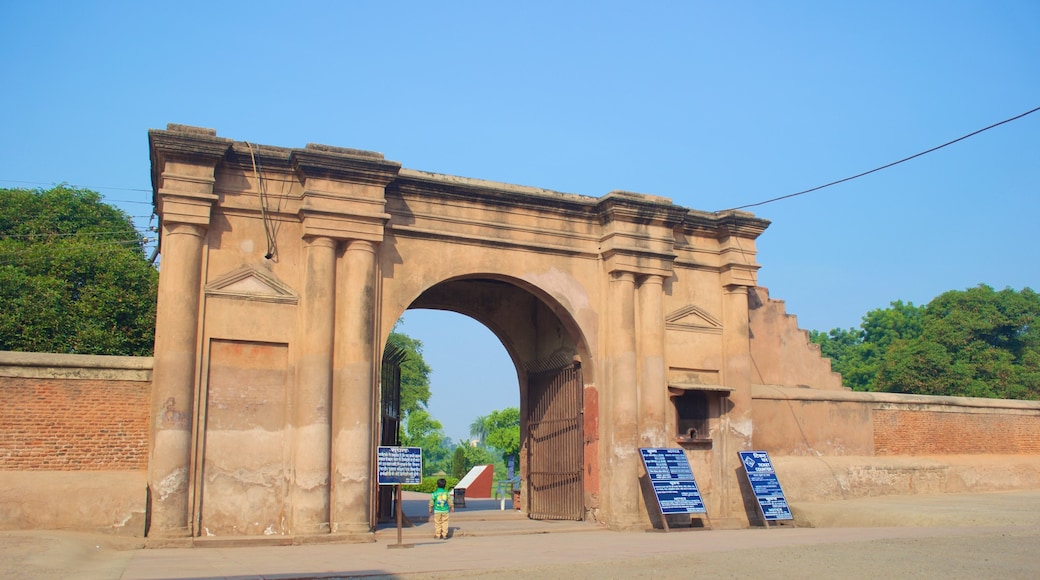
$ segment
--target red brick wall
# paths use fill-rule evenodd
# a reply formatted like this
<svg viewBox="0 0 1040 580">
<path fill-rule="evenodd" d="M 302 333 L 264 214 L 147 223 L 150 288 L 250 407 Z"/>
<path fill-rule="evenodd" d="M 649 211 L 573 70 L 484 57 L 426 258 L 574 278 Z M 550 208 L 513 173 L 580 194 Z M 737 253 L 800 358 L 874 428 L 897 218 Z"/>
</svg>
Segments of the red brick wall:
<svg viewBox="0 0 1040 580">
<path fill-rule="evenodd" d="M 875 454 L 880 455 L 1002 454 L 1040 454 L 1040 416 L 1033 414 L 940 412 L 920 410 L 873 410 L 873 421 Z"/>
<path fill-rule="evenodd" d="M 83 379 L 52 379 L 0 377 L 0 470 L 41 471 L 118 471 L 147 469 L 150 382 Z"/>
</svg>

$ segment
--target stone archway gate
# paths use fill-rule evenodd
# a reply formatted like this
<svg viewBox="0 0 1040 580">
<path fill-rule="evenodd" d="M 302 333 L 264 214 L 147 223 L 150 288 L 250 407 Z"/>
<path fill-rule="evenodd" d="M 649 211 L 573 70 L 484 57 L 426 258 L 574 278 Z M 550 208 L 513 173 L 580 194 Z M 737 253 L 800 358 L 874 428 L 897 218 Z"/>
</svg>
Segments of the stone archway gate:
<svg viewBox="0 0 1040 580">
<path fill-rule="evenodd" d="M 538 437 L 554 431 L 528 413 L 529 484 L 550 486 L 580 480 L 582 504 L 573 508 L 617 528 L 642 526 L 648 520 L 640 489 L 639 446 L 684 446 L 715 519 L 743 514 L 734 451 L 751 445 L 748 289 L 756 283 L 755 240 L 769 223 L 744 212 L 705 213 L 677 206 L 666 198 L 615 191 L 598 198 L 409 170 L 377 153 L 319 145 L 290 149 L 229 140 L 208 129 L 173 125 L 149 132 L 155 207 L 161 221 L 161 263 L 154 363 L 149 472 L 150 538 L 218 535 L 285 536 L 370 533 L 374 508 L 372 472 L 377 431 L 380 350 L 393 324 L 408 307 L 446 307 L 477 318 L 500 337 L 517 366 L 523 395 L 540 384 L 540 372 L 580 365 L 581 397 L 560 435 L 580 439 L 582 457 L 567 475 L 538 454 Z M 706 425 L 698 441 L 677 440 L 675 395 L 690 390 L 704 390 Z M 545 409 L 547 420 L 555 420 L 556 402 Z M 552 476 L 561 481 L 550 484 L 534 480 Z"/>
</svg>

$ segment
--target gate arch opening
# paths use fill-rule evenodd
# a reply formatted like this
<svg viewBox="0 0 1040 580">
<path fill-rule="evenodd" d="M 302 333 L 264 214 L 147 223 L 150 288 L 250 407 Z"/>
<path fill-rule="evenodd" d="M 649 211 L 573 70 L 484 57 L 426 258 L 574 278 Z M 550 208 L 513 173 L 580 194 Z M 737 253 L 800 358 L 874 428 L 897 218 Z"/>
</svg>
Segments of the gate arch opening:
<svg viewBox="0 0 1040 580">
<path fill-rule="evenodd" d="M 449 311 L 469 317 L 483 325 L 501 342 L 516 371 L 520 405 L 520 464 L 521 490 L 520 509 L 531 518 L 583 520 L 590 507 L 587 499 L 596 492 L 588 487 L 584 473 L 595 473 L 595 435 L 589 436 L 585 428 L 586 401 L 584 396 L 587 374 L 583 375 L 582 355 L 588 356 L 588 349 L 576 323 L 563 307 L 539 289 L 523 282 L 500 276 L 473 275 L 454 278 L 431 286 L 416 297 L 405 311 L 422 309 Z"/>
<path fill-rule="evenodd" d="M 395 331 L 421 343 L 421 356 L 431 369 L 429 380 L 430 398 L 425 408 L 434 417 L 442 423 L 445 436 L 453 442 L 470 442 L 480 434 L 471 434 L 474 419 L 507 407 L 520 408 L 518 376 L 514 362 L 499 339 L 485 325 L 470 317 L 452 311 L 413 308 L 406 311 L 394 326 Z"/>
</svg>

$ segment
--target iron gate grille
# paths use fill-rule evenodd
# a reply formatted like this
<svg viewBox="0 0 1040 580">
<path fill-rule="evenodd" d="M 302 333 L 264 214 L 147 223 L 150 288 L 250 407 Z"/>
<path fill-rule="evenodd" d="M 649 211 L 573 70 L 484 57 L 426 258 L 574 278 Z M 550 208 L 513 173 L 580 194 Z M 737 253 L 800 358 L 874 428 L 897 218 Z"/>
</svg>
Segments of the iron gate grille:
<svg viewBox="0 0 1040 580">
<path fill-rule="evenodd" d="M 582 520 L 584 516 L 582 403 L 581 399 L 582 387 L 580 367 L 576 365 L 530 376 L 528 387 L 528 414 L 529 517 L 537 519 Z"/>
</svg>

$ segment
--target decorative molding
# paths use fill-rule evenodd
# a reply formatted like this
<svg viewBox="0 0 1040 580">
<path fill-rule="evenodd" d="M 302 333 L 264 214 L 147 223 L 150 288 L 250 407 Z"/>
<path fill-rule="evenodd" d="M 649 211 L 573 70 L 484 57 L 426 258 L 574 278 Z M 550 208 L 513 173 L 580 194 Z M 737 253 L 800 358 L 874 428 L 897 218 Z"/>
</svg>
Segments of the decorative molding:
<svg viewBox="0 0 1040 580">
<path fill-rule="evenodd" d="M 299 297 L 297 293 L 270 273 L 252 266 L 246 265 L 217 278 L 206 286 L 206 296 L 215 296 L 254 301 L 295 304 L 299 301 Z"/>
<path fill-rule="evenodd" d="M 310 179 L 315 178 L 347 183 L 356 183 L 380 187 L 384 187 L 396 177 L 401 168 L 400 163 L 385 160 L 382 154 L 358 150 L 311 144 L 304 149 L 293 149 L 289 155 L 289 164 L 301 177 L 304 184 Z"/>
<path fill-rule="evenodd" d="M 701 308 L 695 305 L 688 305 L 669 314 L 665 317 L 666 329 L 693 332 L 703 332 L 715 334 L 722 334 L 722 325 L 720 321 Z"/>
</svg>

